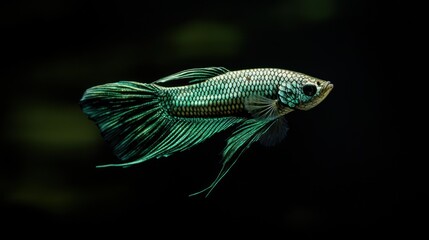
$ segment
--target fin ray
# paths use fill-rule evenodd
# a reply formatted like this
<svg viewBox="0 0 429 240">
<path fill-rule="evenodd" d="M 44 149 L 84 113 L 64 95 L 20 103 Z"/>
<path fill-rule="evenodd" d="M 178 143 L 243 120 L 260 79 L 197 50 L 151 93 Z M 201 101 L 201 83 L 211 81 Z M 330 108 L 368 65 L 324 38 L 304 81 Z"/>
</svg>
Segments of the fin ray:
<svg viewBox="0 0 429 240">
<path fill-rule="evenodd" d="M 230 71 L 223 67 L 207 67 L 205 68 L 195 68 L 184 70 L 157 80 L 152 83 L 156 83 L 155 84 L 171 82 L 171 81 L 184 80 L 189 84 L 191 83 L 195 83 L 203 81 L 209 78 L 217 76 L 225 73 Z"/>
<path fill-rule="evenodd" d="M 283 140 L 287 135 L 287 133 L 289 129 L 287 121 L 285 117 L 280 117 L 272 121 L 271 125 L 267 128 L 267 131 L 263 134 L 261 136 L 259 140 L 262 145 L 267 146 L 273 146 L 277 144 Z"/>
<path fill-rule="evenodd" d="M 271 127 L 273 121 L 267 121 L 253 119 L 249 119 L 242 123 L 227 140 L 227 145 L 223 152 L 223 161 L 221 169 L 214 181 L 207 187 L 202 190 L 188 196 L 194 196 L 205 192 L 207 197 L 224 176 L 229 172 L 232 167 L 237 161 L 240 156 L 255 142 L 259 140 L 262 135 Z"/>
<path fill-rule="evenodd" d="M 245 99 L 245 109 L 254 117 L 260 119 L 274 119 L 280 116 L 280 112 L 279 114 L 277 103 L 278 105 L 278 100 L 274 100 L 263 96 L 257 95 L 253 96 L 251 96 Z"/>
</svg>

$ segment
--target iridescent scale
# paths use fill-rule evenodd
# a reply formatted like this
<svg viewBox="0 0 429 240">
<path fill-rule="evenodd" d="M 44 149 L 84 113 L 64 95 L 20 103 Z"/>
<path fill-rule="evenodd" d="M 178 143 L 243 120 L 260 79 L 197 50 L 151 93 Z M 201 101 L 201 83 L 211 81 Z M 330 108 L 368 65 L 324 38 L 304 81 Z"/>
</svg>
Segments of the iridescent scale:
<svg viewBox="0 0 429 240">
<path fill-rule="evenodd" d="M 166 88 L 163 98 L 164 107 L 171 116 L 188 117 L 219 117 L 224 116 L 239 115 L 246 112 L 244 104 L 246 98 L 252 95 L 263 96 L 272 99 L 277 99 L 281 82 L 291 77 L 294 73 L 286 70 L 276 69 L 251 69 L 247 70 L 232 71 L 212 78 L 206 81 L 199 83 L 185 86 Z"/>
</svg>

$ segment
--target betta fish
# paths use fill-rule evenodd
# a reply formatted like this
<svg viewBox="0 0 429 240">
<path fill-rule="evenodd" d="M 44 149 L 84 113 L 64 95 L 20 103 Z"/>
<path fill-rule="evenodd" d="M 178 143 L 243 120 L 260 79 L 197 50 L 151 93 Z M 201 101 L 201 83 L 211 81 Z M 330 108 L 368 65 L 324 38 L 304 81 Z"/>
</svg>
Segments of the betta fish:
<svg viewBox="0 0 429 240">
<path fill-rule="evenodd" d="M 272 68 L 260 68 L 230 71 L 223 67 L 209 67 L 189 69 L 173 74 L 150 83 L 143 83 L 131 81 L 122 81 L 95 86 L 86 90 L 80 102 L 83 112 L 97 124 L 104 139 L 112 147 L 115 154 L 122 162 L 98 166 L 98 167 L 119 166 L 125 167 L 140 163 L 150 159 L 170 156 L 171 154 L 189 149 L 221 131 L 235 127 L 227 141 L 223 154 L 221 170 L 213 182 L 207 187 L 189 196 L 204 193 L 208 196 L 213 189 L 228 172 L 245 150 L 258 141 L 264 145 L 275 145 L 287 136 L 288 126 L 285 115 L 296 110 L 309 110 L 324 100 L 333 88 L 333 84 L 308 75 L 288 70 Z"/>
</svg>

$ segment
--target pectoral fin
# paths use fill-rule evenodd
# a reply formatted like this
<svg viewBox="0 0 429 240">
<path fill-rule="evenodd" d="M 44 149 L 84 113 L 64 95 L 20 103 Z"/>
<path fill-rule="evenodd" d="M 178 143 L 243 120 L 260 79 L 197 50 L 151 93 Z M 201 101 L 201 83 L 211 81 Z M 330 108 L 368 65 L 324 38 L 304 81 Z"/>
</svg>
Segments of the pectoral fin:
<svg viewBox="0 0 429 240">
<path fill-rule="evenodd" d="M 287 121 L 284 117 L 279 117 L 271 122 L 271 125 L 270 125 L 265 133 L 261 135 L 260 140 L 261 144 L 265 146 L 273 146 L 281 142 L 287 135 L 287 133 L 289 129 Z"/>
<path fill-rule="evenodd" d="M 267 120 L 271 122 L 267 124 L 267 131 L 260 136 L 260 141 L 263 145 L 267 146 L 271 146 L 275 145 L 285 138 L 288 130 L 287 120 L 282 116 L 294 110 L 284 107 L 280 107 L 278 100 L 271 99 L 263 96 L 256 95 L 248 97 L 245 102 L 245 107 L 248 112 L 256 119 L 263 120 Z"/>
<path fill-rule="evenodd" d="M 261 119 L 274 119 L 279 117 L 280 115 L 278 109 L 279 111 L 278 104 L 278 100 L 274 100 L 263 96 L 257 95 L 253 96 L 251 96 L 245 99 L 245 108 L 254 118 Z"/>
</svg>

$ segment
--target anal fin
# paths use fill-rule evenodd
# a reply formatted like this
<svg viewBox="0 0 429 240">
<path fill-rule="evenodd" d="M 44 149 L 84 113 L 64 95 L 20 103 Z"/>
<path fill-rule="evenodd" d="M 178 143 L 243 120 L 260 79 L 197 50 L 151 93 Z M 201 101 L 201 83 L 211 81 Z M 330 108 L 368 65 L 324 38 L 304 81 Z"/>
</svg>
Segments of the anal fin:
<svg viewBox="0 0 429 240">
<path fill-rule="evenodd" d="M 269 137 L 263 135 L 270 134 L 276 129 L 280 127 L 285 128 L 285 120 L 278 119 L 272 120 L 265 120 L 249 119 L 240 125 L 237 130 L 233 133 L 227 141 L 227 145 L 223 152 L 223 160 L 222 167 L 219 173 L 213 182 L 206 188 L 198 192 L 194 193 L 189 196 L 197 195 L 205 192 L 207 197 L 224 176 L 227 174 L 232 167 L 237 161 L 240 156 L 255 142 L 263 139 L 270 144 L 278 141 L 285 137 L 287 129 L 281 137 L 277 137 L 273 139 Z"/>
</svg>

